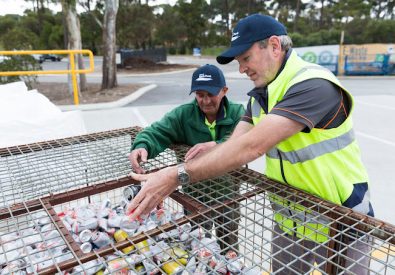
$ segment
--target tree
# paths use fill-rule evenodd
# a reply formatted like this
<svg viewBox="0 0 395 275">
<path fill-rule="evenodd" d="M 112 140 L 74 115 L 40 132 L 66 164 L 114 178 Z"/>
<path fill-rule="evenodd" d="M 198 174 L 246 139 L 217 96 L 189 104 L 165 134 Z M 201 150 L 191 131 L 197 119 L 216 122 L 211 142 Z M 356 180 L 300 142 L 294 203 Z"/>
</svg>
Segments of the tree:
<svg viewBox="0 0 395 275">
<path fill-rule="evenodd" d="M 34 46 L 38 44 L 38 39 L 37 35 L 30 31 L 22 28 L 21 27 L 17 27 L 10 30 L 2 36 L 2 43 L 4 48 L 8 50 L 29 50 L 34 49 Z"/>
<path fill-rule="evenodd" d="M 153 35 L 155 39 L 155 43 L 162 45 L 168 48 L 169 53 L 176 54 L 178 49 L 182 48 L 182 46 L 187 38 L 187 30 L 185 24 L 180 24 L 181 20 L 178 11 L 170 5 L 165 4 L 160 6 L 162 12 L 157 14 L 156 25 Z"/>
<path fill-rule="evenodd" d="M 138 49 L 140 48 L 144 49 L 148 47 L 152 47 L 152 37 L 155 25 L 155 16 L 153 13 L 153 8 L 147 5 L 133 4 L 120 4 L 120 8 L 117 17 L 117 26 L 123 26 L 117 30 L 117 40 L 119 47 L 124 48 L 134 48 Z"/>
<path fill-rule="evenodd" d="M 102 29 L 101 25 L 97 24 L 95 17 L 101 22 L 103 21 L 103 14 L 96 9 L 95 10 L 84 12 L 80 14 L 81 32 L 82 41 L 82 45 L 84 49 L 90 49 L 95 55 L 99 53 L 102 40 Z M 96 16 L 92 16 L 93 13 Z"/>
<path fill-rule="evenodd" d="M 102 83 L 102 89 L 109 89 L 117 86 L 116 67 L 116 18 L 119 4 L 118 0 L 105 0 L 105 8 L 103 30 L 103 61 L 102 70 L 103 74 Z"/>
<path fill-rule="evenodd" d="M 186 34 L 187 36 L 187 45 L 188 49 L 192 49 L 194 47 L 201 46 L 204 39 L 205 32 L 207 28 L 207 23 L 208 19 L 205 15 L 205 12 L 208 8 L 208 3 L 204 0 L 192 0 L 191 3 L 188 3 L 184 0 L 178 0 L 178 1 L 175 7 L 177 10 L 179 15 L 182 22 L 185 26 L 188 31 Z"/>
<path fill-rule="evenodd" d="M 395 10 L 394 12 L 395 6 L 395 0 L 368 0 L 371 4 L 372 8 L 372 13 L 374 14 L 376 19 L 389 19 L 394 20 L 395 18 Z"/>
<path fill-rule="evenodd" d="M 77 50 L 82 49 L 81 35 L 80 28 L 80 24 L 78 16 L 76 10 L 76 4 L 75 0 L 61 0 L 62 9 L 65 19 L 66 24 L 67 34 L 68 49 L 72 49 Z M 86 78 L 85 74 L 80 74 L 80 84 L 79 91 L 87 91 Z M 78 53 L 77 57 L 79 69 L 84 69 L 84 65 L 82 55 Z"/>
</svg>

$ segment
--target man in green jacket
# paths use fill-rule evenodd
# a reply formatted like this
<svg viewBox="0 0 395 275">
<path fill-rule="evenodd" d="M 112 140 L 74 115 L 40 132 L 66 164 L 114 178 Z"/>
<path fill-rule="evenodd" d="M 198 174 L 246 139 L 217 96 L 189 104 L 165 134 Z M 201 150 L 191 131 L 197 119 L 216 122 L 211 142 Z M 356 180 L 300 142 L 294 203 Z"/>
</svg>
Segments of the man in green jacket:
<svg viewBox="0 0 395 275">
<path fill-rule="evenodd" d="M 195 92 L 195 99 L 174 109 L 165 115 L 161 120 L 154 123 L 138 134 L 133 142 L 129 157 L 133 170 L 137 173 L 145 173 L 139 162 L 146 162 L 148 158 L 154 158 L 172 144 L 180 143 L 194 146 L 185 154 L 185 162 L 208 150 L 217 144 L 225 141 L 231 134 L 244 112 L 243 105 L 229 102 L 226 96 L 228 90 L 222 70 L 213 65 L 207 64 L 197 69 L 192 76 L 191 93 Z M 203 182 L 183 189 L 184 192 L 194 197 L 206 205 L 211 205 L 213 197 L 220 200 L 225 199 L 237 190 L 237 186 L 225 181 L 226 185 L 221 179 L 222 183 Z M 220 241 L 221 248 L 232 247 L 237 250 L 237 234 L 239 214 L 239 210 L 224 209 L 221 217 L 215 218 L 216 225 L 216 234 Z M 214 224 L 207 220 L 209 215 L 197 221 L 209 231 Z"/>
</svg>

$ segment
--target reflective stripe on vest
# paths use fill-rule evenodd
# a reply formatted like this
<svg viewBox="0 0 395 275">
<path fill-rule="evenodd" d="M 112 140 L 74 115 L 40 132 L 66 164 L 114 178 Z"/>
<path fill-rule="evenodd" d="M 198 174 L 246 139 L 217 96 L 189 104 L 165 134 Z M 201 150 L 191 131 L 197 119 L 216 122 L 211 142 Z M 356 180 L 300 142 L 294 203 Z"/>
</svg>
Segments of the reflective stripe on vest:
<svg viewBox="0 0 395 275">
<path fill-rule="evenodd" d="M 261 114 L 263 111 L 258 101 L 254 99 L 253 100 L 251 107 L 252 117 L 255 118 L 259 118 Z"/>
<path fill-rule="evenodd" d="M 320 70 L 324 71 L 329 72 L 331 71 L 327 69 L 327 68 L 315 65 L 310 65 L 312 66 L 306 66 L 300 70 L 293 76 L 291 80 L 295 79 L 297 77 L 303 73 L 310 69 L 316 70 Z"/>
<path fill-rule="evenodd" d="M 342 135 L 338 137 L 322 141 L 308 146 L 298 150 L 287 152 L 283 152 L 276 148 L 271 149 L 270 151 L 266 153 L 267 156 L 274 159 L 280 159 L 279 152 L 281 153 L 281 158 L 288 161 L 293 164 L 300 162 L 303 162 L 314 159 L 324 154 L 331 153 L 344 148 L 349 145 L 355 140 L 355 136 L 353 130 L 351 130 Z"/>
</svg>

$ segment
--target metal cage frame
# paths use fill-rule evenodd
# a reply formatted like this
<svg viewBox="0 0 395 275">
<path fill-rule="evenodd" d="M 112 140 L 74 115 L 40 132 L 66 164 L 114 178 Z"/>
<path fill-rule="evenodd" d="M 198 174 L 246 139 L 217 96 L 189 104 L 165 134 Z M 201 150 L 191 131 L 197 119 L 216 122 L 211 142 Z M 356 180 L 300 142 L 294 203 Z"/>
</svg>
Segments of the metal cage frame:
<svg viewBox="0 0 395 275">
<path fill-rule="evenodd" d="M 274 212 L 271 206 L 271 196 L 275 195 L 302 206 L 318 216 L 330 219 L 330 229 L 325 265 L 317 265 L 311 266 L 312 271 L 330 274 L 349 274 L 349 270 L 345 267 L 345 256 L 340 253 L 348 246 L 341 240 L 345 236 L 349 237 L 356 232 L 371 239 L 369 258 L 371 262 L 369 270 L 372 274 L 395 274 L 395 226 L 321 199 L 293 187 L 268 179 L 262 174 L 244 167 L 232 171 L 218 178 L 208 180 L 212 183 L 236 183 L 237 188 L 223 196 L 212 196 L 208 202 L 198 198 L 210 196 L 211 191 L 204 193 L 198 183 L 190 186 L 196 194 L 192 197 L 182 190 L 177 190 L 169 197 L 188 211 L 187 215 L 174 221 L 131 237 L 123 241 L 87 253 L 83 252 L 61 220 L 56 210 L 57 206 L 99 194 L 103 194 L 121 188 L 139 183 L 127 177 L 128 163 L 126 155 L 130 142 L 142 128 L 136 127 L 127 128 L 32 144 L 4 148 L 0 148 L 0 160 L 7 164 L 0 167 L 0 183 L 7 191 L 0 204 L 0 232 L 9 229 L 17 233 L 21 231 L 23 220 L 34 221 L 34 212 L 43 211 L 58 232 L 71 253 L 73 258 L 52 265 L 34 273 L 45 274 L 61 273 L 94 260 L 105 261 L 105 257 L 130 246 L 148 239 L 153 240 L 160 234 L 169 232 L 187 223 L 198 225 L 202 219 L 208 220 L 223 216 L 224 211 L 234 211 L 236 204 L 241 210 L 238 233 L 239 243 L 242 247 L 238 251 L 239 255 L 253 267 L 259 268 L 250 270 L 251 274 L 259 270 L 259 274 L 267 274 L 272 271 L 271 239 L 265 235 L 273 232 Z M 113 169 L 123 170 L 118 174 L 114 174 L 94 177 L 91 181 L 80 181 L 78 177 L 73 184 L 64 185 L 60 184 L 61 188 L 52 190 L 50 184 L 39 191 L 17 195 L 21 187 L 11 187 L 20 181 L 12 175 L 5 174 L 5 169 L 12 170 L 13 159 L 21 163 L 20 157 L 33 157 L 39 153 L 48 152 L 39 156 L 44 159 L 49 156 L 49 161 L 54 159 L 50 152 L 54 151 L 56 156 L 63 149 L 72 151 L 75 146 L 77 152 L 84 151 L 88 152 L 92 149 L 81 148 L 85 145 L 95 145 L 110 140 L 111 145 L 116 138 L 126 138 L 126 141 L 122 140 L 123 151 L 117 152 L 118 159 L 114 161 L 123 163 Z M 148 162 L 145 167 L 151 172 L 177 163 L 177 156 L 184 156 L 189 147 L 182 145 L 176 145 L 157 158 Z M 35 183 L 41 180 L 34 171 L 22 179 L 32 177 L 31 182 Z M 285 269 L 272 273 L 283 274 L 290 271 L 288 263 L 284 263 Z M 100 160 L 105 155 L 100 144 L 97 151 L 99 156 L 96 160 Z M 94 165 L 83 159 L 89 169 L 95 169 Z M 206 266 L 208 271 L 216 273 L 212 267 Z M 82 169 L 81 178 L 85 177 L 86 170 Z M 72 171 L 76 167 L 69 166 L 66 171 Z M 15 169 L 19 173 L 22 167 L 17 165 Z M 29 187 L 27 183 L 21 183 L 24 188 Z M 110 147 L 110 152 L 114 152 L 115 147 Z M 297 245 L 303 245 L 302 241 L 297 241 Z M 71 154 L 69 159 L 77 159 Z M 0 233 L 0 241 L 5 234 Z M 0 250 L 0 255 L 8 252 Z M 60 156 L 68 155 L 63 151 Z M 98 168 L 105 167 L 99 163 Z M 56 170 L 58 174 L 65 172 Z M 108 147 L 109 143 L 102 145 Z M 9 199 L 7 194 L 12 194 Z M 22 222 L 17 220 L 22 217 Z"/>
</svg>

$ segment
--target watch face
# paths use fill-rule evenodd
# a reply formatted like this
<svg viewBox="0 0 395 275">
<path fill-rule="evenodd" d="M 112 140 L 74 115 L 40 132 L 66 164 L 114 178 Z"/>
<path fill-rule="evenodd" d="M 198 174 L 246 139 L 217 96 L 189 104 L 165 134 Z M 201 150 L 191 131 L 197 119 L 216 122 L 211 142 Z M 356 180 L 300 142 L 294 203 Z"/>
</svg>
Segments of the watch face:
<svg viewBox="0 0 395 275">
<path fill-rule="evenodd" d="M 189 183 L 190 182 L 190 178 L 188 173 L 185 170 L 185 169 L 184 165 L 179 165 L 178 168 L 178 180 L 179 184 L 184 185 Z"/>
<path fill-rule="evenodd" d="M 185 184 L 189 183 L 189 175 L 187 173 L 183 172 L 184 173 L 180 173 L 178 176 L 178 179 L 181 184 Z"/>
</svg>

